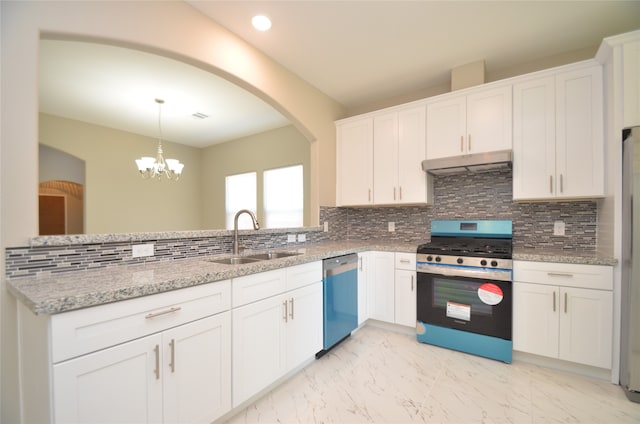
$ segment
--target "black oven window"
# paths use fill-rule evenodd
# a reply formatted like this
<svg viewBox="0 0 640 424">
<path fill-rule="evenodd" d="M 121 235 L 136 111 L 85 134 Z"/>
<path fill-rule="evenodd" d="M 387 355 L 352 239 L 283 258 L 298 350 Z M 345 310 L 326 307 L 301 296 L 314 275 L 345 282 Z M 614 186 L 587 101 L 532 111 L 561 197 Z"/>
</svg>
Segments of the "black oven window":
<svg viewBox="0 0 640 424">
<path fill-rule="evenodd" d="M 433 278 L 433 306 L 447 310 L 448 302 L 471 306 L 471 315 L 492 315 L 493 307 L 483 302 L 478 295 L 478 289 L 482 283 L 470 282 L 467 281 L 438 277 Z"/>
</svg>

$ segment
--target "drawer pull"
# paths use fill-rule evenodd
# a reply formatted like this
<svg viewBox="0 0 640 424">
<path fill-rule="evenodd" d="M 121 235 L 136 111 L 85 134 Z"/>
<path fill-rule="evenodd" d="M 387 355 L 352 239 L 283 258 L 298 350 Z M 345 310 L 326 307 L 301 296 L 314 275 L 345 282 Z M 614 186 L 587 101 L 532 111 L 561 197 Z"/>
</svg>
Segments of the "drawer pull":
<svg viewBox="0 0 640 424">
<path fill-rule="evenodd" d="M 556 293 L 554 290 L 553 295 L 553 312 L 557 311 L 556 310 Z"/>
<path fill-rule="evenodd" d="M 565 292 L 564 295 L 564 312 L 566 315 L 567 311 L 567 305 L 568 301 L 567 296 L 567 292 Z"/>
<path fill-rule="evenodd" d="M 572 278 L 573 276 L 573 274 L 567 273 L 560 273 L 548 272 L 547 275 L 550 276 L 561 277 L 565 277 Z"/>
<path fill-rule="evenodd" d="M 286 324 L 288 321 L 288 302 L 289 301 L 285 300 L 283 302 L 283 319 Z"/>
<path fill-rule="evenodd" d="M 289 301 L 291 310 L 289 314 L 290 319 L 293 320 L 294 318 L 294 298 L 291 298 Z"/>
<path fill-rule="evenodd" d="M 410 264 L 411 262 L 410 260 L 406 259 L 401 259 L 399 262 L 403 264 Z"/>
<path fill-rule="evenodd" d="M 181 310 L 183 308 L 179 307 L 172 307 L 172 308 L 162 311 L 155 313 L 150 313 L 145 316 L 145 319 L 151 319 L 159 316 L 168 314 L 176 312 Z"/>
<path fill-rule="evenodd" d="M 411 279 L 411 290 L 413 293 L 414 289 L 414 277 L 412 274 Z"/>
</svg>

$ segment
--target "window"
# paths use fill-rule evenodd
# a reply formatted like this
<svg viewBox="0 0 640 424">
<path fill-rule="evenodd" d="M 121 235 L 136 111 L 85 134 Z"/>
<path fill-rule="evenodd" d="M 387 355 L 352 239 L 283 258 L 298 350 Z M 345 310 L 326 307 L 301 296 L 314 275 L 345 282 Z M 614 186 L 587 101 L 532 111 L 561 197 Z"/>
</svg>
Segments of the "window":
<svg viewBox="0 0 640 424">
<path fill-rule="evenodd" d="M 234 218 L 236 213 L 242 209 L 249 209 L 255 213 L 257 209 L 256 200 L 257 194 L 256 172 L 226 176 L 226 200 L 225 204 L 226 216 L 226 229 L 234 229 Z M 250 229 L 254 227 L 248 214 L 243 214 L 239 217 L 238 224 L 238 229 Z"/>
<path fill-rule="evenodd" d="M 299 227 L 303 226 L 303 203 L 304 199 L 303 190 L 303 165 L 294 166 L 269 170 L 264 172 L 264 214 L 265 228 L 274 228 Z"/>
</svg>

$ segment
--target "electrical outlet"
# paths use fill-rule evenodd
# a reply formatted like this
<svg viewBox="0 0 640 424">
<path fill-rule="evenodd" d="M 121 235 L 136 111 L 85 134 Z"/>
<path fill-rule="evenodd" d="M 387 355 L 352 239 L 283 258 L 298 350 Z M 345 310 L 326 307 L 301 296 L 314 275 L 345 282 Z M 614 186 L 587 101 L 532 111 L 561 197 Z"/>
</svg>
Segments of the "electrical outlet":
<svg viewBox="0 0 640 424">
<path fill-rule="evenodd" d="M 564 236 L 565 234 L 565 223 L 562 221 L 555 221 L 554 224 L 554 236 Z"/>
<path fill-rule="evenodd" d="M 330 231 L 329 230 L 329 225 L 328 221 L 324 221 L 323 231 L 326 232 Z"/>
<path fill-rule="evenodd" d="M 296 242 L 296 235 L 294 234 L 288 234 L 287 238 L 287 242 L 289 243 L 293 243 Z"/>
<path fill-rule="evenodd" d="M 298 242 L 306 242 L 306 234 L 298 234 Z"/>
<path fill-rule="evenodd" d="M 388 222 L 388 231 L 391 232 L 395 232 L 395 222 Z"/>
<path fill-rule="evenodd" d="M 148 243 L 146 244 L 142 244 L 132 245 L 132 257 L 136 258 L 137 257 L 143 257 L 154 256 L 154 244 L 152 243 Z"/>
</svg>

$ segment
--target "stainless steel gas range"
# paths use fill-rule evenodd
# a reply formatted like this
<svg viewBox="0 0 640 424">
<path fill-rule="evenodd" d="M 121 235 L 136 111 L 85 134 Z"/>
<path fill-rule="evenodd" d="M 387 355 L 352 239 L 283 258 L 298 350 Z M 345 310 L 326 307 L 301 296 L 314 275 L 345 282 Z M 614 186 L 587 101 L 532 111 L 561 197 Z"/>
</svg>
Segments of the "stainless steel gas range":
<svg viewBox="0 0 640 424">
<path fill-rule="evenodd" d="M 512 222 L 508 220 L 434 220 L 431 224 L 431 242 L 417 247 L 417 337 L 418 341 L 482 356 L 508 363 L 512 362 Z"/>
</svg>

